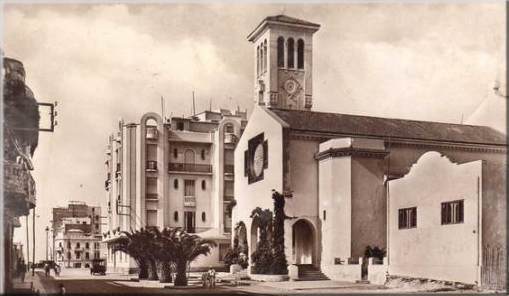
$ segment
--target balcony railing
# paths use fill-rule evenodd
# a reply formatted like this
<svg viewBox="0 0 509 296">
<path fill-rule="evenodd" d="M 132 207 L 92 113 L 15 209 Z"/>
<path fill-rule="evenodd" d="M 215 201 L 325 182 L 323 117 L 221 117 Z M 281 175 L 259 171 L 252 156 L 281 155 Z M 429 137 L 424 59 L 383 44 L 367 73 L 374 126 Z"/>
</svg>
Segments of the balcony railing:
<svg viewBox="0 0 509 296">
<path fill-rule="evenodd" d="M 235 134 L 229 133 L 225 133 L 224 142 L 227 143 L 235 144 L 237 141 L 237 136 Z"/>
<path fill-rule="evenodd" d="M 196 200 L 195 196 L 184 196 L 184 206 L 189 207 L 195 207 L 196 205 Z"/>
<path fill-rule="evenodd" d="M 234 165 L 225 164 L 224 167 L 224 173 L 233 174 L 234 172 Z"/>
<path fill-rule="evenodd" d="M 155 140 L 158 139 L 158 132 L 157 127 L 153 126 L 147 126 L 146 131 L 146 139 L 151 139 Z"/>
<path fill-rule="evenodd" d="M 27 169 L 21 164 L 9 161 L 4 161 L 4 178 L 5 205 L 14 205 L 19 210 L 24 213 L 35 205 L 35 199 L 36 195 L 35 182 L 29 170 Z"/>
<path fill-rule="evenodd" d="M 229 202 L 233 200 L 234 198 L 234 196 L 232 195 L 226 195 L 226 193 L 223 197 L 223 201 L 225 202 Z"/>
<path fill-rule="evenodd" d="M 146 161 L 146 170 L 155 171 L 157 170 L 157 161 Z"/>
<path fill-rule="evenodd" d="M 208 173 L 212 173 L 212 165 L 206 164 L 200 164 L 180 163 L 169 163 L 169 171 L 186 172 L 193 172 Z"/>
<path fill-rule="evenodd" d="M 146 199 L 153 200 L 159 199 L 158 198 L 158 194 L 156 193 L 146 193 Z"/>
</svg>

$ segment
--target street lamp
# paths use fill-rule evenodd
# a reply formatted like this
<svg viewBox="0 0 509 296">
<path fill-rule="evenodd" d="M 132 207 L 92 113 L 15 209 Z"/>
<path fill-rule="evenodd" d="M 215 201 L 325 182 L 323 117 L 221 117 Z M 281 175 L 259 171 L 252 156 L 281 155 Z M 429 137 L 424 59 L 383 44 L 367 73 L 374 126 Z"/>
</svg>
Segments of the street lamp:
<svg viewBox="0 0 509 296">
<path fill-rule="evenodd" d="M 46 261 L 48 261 L 48 240 L 49 228 L 48 225 L 45 229 L 46 233 Z"/>
</svg>

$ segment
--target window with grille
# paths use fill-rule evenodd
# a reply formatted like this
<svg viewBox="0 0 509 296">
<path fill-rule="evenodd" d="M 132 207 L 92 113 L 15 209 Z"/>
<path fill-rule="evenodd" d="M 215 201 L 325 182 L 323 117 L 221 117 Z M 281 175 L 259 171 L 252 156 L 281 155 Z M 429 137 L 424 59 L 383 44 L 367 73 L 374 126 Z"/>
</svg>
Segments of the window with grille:
<svg viewBox="0 0 509 296">
<path fill-rule="evenodd" d="M 464 200 L 456 200 L 458 201 L 444 202 L 441 205 L 441 223 L 442 225 L 463 223 L 464 221 Z"/>
<path fill-rule="evenodd" d="M 398 210 L 399 219 L 398 217 L 398 223 L 399 229 L 403 229 L 416 228 L 417 224 L 417 210 L 416 206 L 411 208 L 407 208 L 401 209 Z"/>
</svg>

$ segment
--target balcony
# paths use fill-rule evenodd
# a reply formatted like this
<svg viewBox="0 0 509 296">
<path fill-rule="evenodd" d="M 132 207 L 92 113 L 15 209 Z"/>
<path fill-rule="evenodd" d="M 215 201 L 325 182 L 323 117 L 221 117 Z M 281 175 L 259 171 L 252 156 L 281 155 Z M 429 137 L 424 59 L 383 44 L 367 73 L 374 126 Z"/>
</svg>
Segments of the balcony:
<svg viewBox="0 0 509 296">
<path fill-rule="evenodd" d="M 158 138 L 158 131 L 156 126 L 147 126 L 146 129 L 146 139 L 157 140 Z"/>
<path fill-rule="evenodd" d="M 27 169 L 21 164 L 9 161 L 4 161 L 4 181 L 5 207 L 16 216 L 28 214 L 29 209 L 35 207 L 35 199 L 36 195 L 35 182 L 29 170 Z"/>
<path fill-rule="evenodd" d="M 196 205 L 196 200 L 195 196 L 184 196 L 184 206 L 187 207 L 195 207 Z"/>
<path fill-rule="evenodd" d="M 227 174 L 234 174 L 234 165 L 226 164 L 224 166 L 224 173 Z"/>
<path fill-rule="evenodd" d="M 223 201 L 226 202 L 232 202 L 230 201 L 234 200 L 234 196 L 232 195 L 226 195 L 226 193 L 223 197 Z"/>
<path fill-rule="evenodd" d="M 144 197 L 148 200 L 157 200 L 159 198 L 157 193 L 146 193 L 146 197 Z"/>
<path fill-rule="evenodd" d="M 237 142 L 237 136 L 235 134 L 231 133 L 225 133 L 224 142 L 227 143 L 236 144 Z"/>
<path fill-rule="evenodd" d="M 156 161 L 148 160 L 150 161 L 146 161 L 146 171 L 157 171 L 157 161 Z"/>
<path fill-rule="evenodd" d="M 181 163 L 169 163 L 169 171 L 172 172 L 183 172 L 204 173 L 212 173 L 212 165 L 206 164 L 201 164 Z"/>
</svg>

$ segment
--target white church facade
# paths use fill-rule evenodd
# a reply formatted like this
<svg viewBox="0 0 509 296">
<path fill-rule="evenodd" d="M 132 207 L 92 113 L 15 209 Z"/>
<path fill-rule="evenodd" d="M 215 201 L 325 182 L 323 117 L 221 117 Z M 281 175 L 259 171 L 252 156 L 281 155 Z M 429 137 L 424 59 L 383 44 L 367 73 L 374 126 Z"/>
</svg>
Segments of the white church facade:
<svg viewBox="0 0 509 296">
<path fill-rule="evenodd" d="M 370 279 L 374 282 L 382 282 L 386 275 L 410 276 L 486 285 L 493 284 L 482 274 L 491 271 L 483 253 L 506 249 L 506 136 L 489 127 L 382 118 L 311 111 L 314 98 L 312 94 L 312 75 L 313 35 L 321 26 L 305 21 L 280 15 L 265 18 L 248 37 L 255 49 L 255 107 L 235 150 L 235 177 L 234 188 L 236 203 L 232 216 L 232 224 L 245 233 L 250 255 L 255 250 L 258 238 L 256 222 L 249 216 L 256 207 L 273 210 L 272 189 L 286 196 L 285 214 L 291 218 L 285 220 L 285 251 L 291 277 L 300 277 L 303 270 L 315 269 L 331 279 L 342 280 Z M 378 265 L 368 265 L 362 259 L 368 246 L 386 250 L 385 259 Z M 505 260 L 496 266 L 505 274 Z"/>
</svg>

